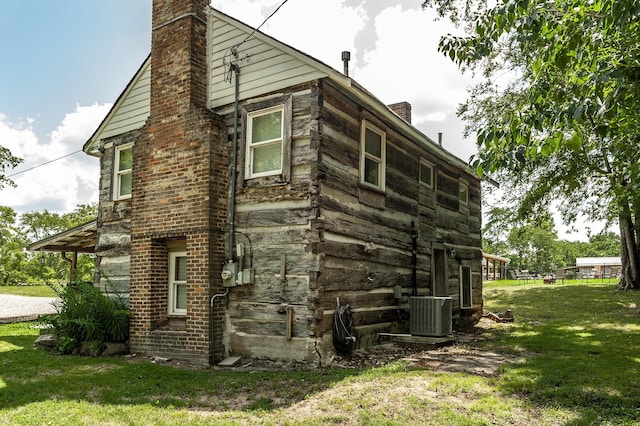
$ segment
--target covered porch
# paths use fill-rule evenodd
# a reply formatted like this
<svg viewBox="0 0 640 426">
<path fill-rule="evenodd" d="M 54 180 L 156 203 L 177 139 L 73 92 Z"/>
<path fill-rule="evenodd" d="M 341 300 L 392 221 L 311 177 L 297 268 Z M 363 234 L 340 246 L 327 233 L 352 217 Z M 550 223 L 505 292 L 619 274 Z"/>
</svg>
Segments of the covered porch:
<svg viewBox="0 0 640 426">
<path fill-rule="evenodd" d="M 483 280 L 497 280 L 506 278 L 506 272 L 507 268 L 506 265 L 510 264 L 510 259 L 496 255 L 487 253 L 483 253 L 482 265 L 483 275 Z"/>
<path fill-rule="evenodd" d="M 73 282 L 77 270 L 78 254 L 94 254 L 97 241 L 97 221 L 94 220 L 33 243 L 27 246 L 27 250 L 31 251 L 54 252 L 59 252 L 62 258 L 70 264 L 70 275 L 69 280 Z"/>
</svg>

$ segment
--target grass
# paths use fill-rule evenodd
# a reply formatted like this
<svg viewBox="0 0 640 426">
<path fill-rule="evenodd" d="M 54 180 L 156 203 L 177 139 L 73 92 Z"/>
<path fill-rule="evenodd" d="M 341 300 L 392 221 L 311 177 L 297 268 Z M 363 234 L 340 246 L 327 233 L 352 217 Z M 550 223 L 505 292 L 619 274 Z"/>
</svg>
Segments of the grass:
<svg viewBox="0 0 640 426">
<path fill-rule="evenodd" d="M 520 362 L 503 364 L 497 375 L 487 376 L 422 368 L 401 360 L 374 368 L 279 371 L 234 371 L 215 369 L 190 369 L 152 363 L 134 358 L 91 358 L 55 355 L 31 348 L 37 332 L 31 323 L 0 325 L 0 424 L 38 425 L 43 424 L 125 425 L 284 424 L 324 425 L 328 424 L 397 425 L 425 424 L 430 425 L 633 425 L 640 416 L 640 292 L 618 292 L 613 284 L 573 283 L 569 285 L 515 284 L 490 284 L 485 285 L 485 309 L 498 312 L 511 308 L 516 319 L 515 323 L 495 324 L 486 335 L 492 337 L 474 346 L 474 350 L 518 355 Z"/>
<path fill-rule="evenodd" d="M 18 295 L 22 296 L 43 297 L 58 297 L 54 290 L 50 287 L 46 285 L 23 285 L 21 286 L 0 286 L 0 294 Z"/>
</svg>

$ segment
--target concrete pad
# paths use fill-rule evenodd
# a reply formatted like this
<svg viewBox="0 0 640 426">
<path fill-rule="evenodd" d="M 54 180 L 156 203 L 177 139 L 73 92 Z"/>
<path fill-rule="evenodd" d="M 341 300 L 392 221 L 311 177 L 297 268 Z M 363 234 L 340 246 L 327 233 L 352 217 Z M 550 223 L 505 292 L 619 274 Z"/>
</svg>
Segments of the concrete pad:
<svg viewBox="0 0 640 426">
<path fill-rule="evenodd" d="M 222 361 L 218 363 L 218 366 L 223 367 L 234 367 L 240 362 L 241 358 L 236 356 L 234 357 L 228 357 L 226 358 Z"/>
</svg>

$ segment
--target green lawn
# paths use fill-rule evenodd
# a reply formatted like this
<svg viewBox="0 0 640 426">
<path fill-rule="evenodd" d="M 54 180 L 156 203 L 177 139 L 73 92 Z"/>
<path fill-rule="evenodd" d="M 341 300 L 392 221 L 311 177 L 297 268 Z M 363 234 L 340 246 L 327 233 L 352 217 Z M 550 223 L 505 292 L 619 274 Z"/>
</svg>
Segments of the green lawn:
<svg viewBox="0 0 640 426">
<path fill-rule="evenodd" d="M 23 286 L 0 286 L 0 294 L 5 294 L 26 296 L 41 297 L 57 297 L 56 293 L 54 292 L 52 288 L 46 285 L 25 285 Z"/>
<path fill-rule="evenodd" d="M 511 308 L 516 319 L 515 323 L 495 324 L 485 335 L 492 337 L 480 343 L 457 347 L 519 356 L 521 362 L 502 365 L 497 375 L 490 376 L 418 367 L 402 359 L 375 368 L 359 369 L 317 369 L 274 372 L 187 368 L 156 364 L 136 358 L 91 358 L 54 355 L 31 348 L 37 333 L 32 324 L 25 323 L 0 326 L 0 424 L 40 425 L 99 424 L 122 425 L 279 424 L 322 425 L 330 424 L 393 425 L 635 425 L 640 416 L 640 292 L 618 292 L 613 284 L 574 284 L 568 285 L 516 284 L 510 285 L 485 284 L 485 310 L 499 312 Z"/>
</svg>

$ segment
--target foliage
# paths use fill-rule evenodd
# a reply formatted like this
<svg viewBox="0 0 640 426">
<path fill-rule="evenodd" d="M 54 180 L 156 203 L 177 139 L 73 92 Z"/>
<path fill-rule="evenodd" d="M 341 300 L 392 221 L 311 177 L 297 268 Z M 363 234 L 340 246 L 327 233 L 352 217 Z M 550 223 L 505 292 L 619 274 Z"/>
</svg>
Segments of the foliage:
<svg viewBox="0 0 640 426">
<path fill-rule="evenodd" d="M 0 206 L 0 285 L 13 285 L 21 283 L 41 283 L 67 281 L 69 277 L 69 263 L 63 260 L 59 253 L 31 252 L 25 251 L 26 246 L 31 242 L 39 240 L 87 222 L 96 218 L 97 205 L 78 205 L 73 211 L 65 214 L 52 213 L 46 210 L 39 212 L 28 212 L 23 214 L 18 218 L 16 212 L 10 207 Z M 80 254 L 78 258 L 77 273 L 76 279 L 80 281 L 88 281 L 93 279 L 94 262 L 90 256 Z"/>
<path fill-rule="evenodd" d="M 550 214 L 540 214 L 536 219 L 518 219 L 517 213 L 512 209 L 493 207 L 487 214 L 487 220 L 483 228 L 483 251 L 504 256 L 510 259 L 509 267 L 516 269 L 525 269 L 541 273 L 554 272 L 557 268 L 575 265 L 577 257 L 620 257 L 620 236 L 611 232 L 606 232 L 590 235 L 588 242 L 559 240 L 554 225 L 554 221 Z"/>
<path fill-rule="evenodd" d="M 481 341 L 455 345 L 455 357 L 446 357 L 442 351 L 412 352 L 410 357 L 414 362 L 429 361 L 421 366 L 404 361 L 382 361 L 380 366 L 364 368 L 282 369 L 275 371 L 262 371 L 251 366 L 232 369 L 193 369 L 149 362 L 142 358 L 61 357 L 31 347 L 39 331 L 27 324 L 0 325 L 0 424 L 53 424 L 167 425 L 254 424 L 320 425 L 333 424 L 414 425 L 636 425 L 637 421 L 639 369 L 635 360 L 640 349 L 637 296 L 634 292 L 615 292 L 611 284 L 529 285 L 515 284 L 508 287 L 495 287 L 491 284 L 485 287 L 485 307 L 497 313 L 511 308 L 517 321 L 498 325 L 485 323 Z M 509 358 L 517 362 L 503 363 L 494 375 L 480 368 L 483 353 L 489 356 L 484 360 L 495 363 Z M 458 357 L 472 356 L 469 371 L 453 371 Z"/>
<path fill-rule="evenodd" d="M 506 187 L 510 199 L 518 202 L 518 213 L 521 218 L 543 211 L 553 202 L 559 202 L 563 218 L 570 223 L 581 213 L 592 219 L 606 219 L 620 224 L 624 276 L 621 284 L 626 288 L 640 287 L 639 230 L 637 220 L 640 215 L 640 157 L 637 152 L 640 138 L 640 45 L 640 4 L 635 0 L 499 0 L 492 8 L 482 1 L 428 0 L 423 6 L 435 6 L 440 12 L 466 24 L 467 35 L 443 37 L 439 48 L 461 67 L 473 69 L 486 78 L 471 91 L 469 100 L 458 112 L 471 123 L 469 130 L 477 132 L 479 153 L 471 162 L 480 174 L 487 173 Z"/>
<path fill-rule="evenodd" d="M 0 189 L 1 189 L 8 185 L 15 186 L 14 182 L 10 178 L 9 179 L 4 171 L 8 168 L 14 168 L 24 160 L 19 158 L 12 155 L 10 151 L 6 148 L 0 145 Z"/>
<path fill-rule="evenodd" d="M 50 324 L 54 329 L 59 342 L 59 349 L 64 353 L 68 353 L 79 347 L 82 341 L 95 342 L 99 344 L 106 342 L 122 343 L 128 341 L 129 329 L 129 311 L 122 300 L 102 293 L 89 283 L 77 283 L 73 285 L 68 285 L 64 287 L 51 286 L 61 300 L 57 314 L 44 317 L 44 322 Z"/>
</svg>

